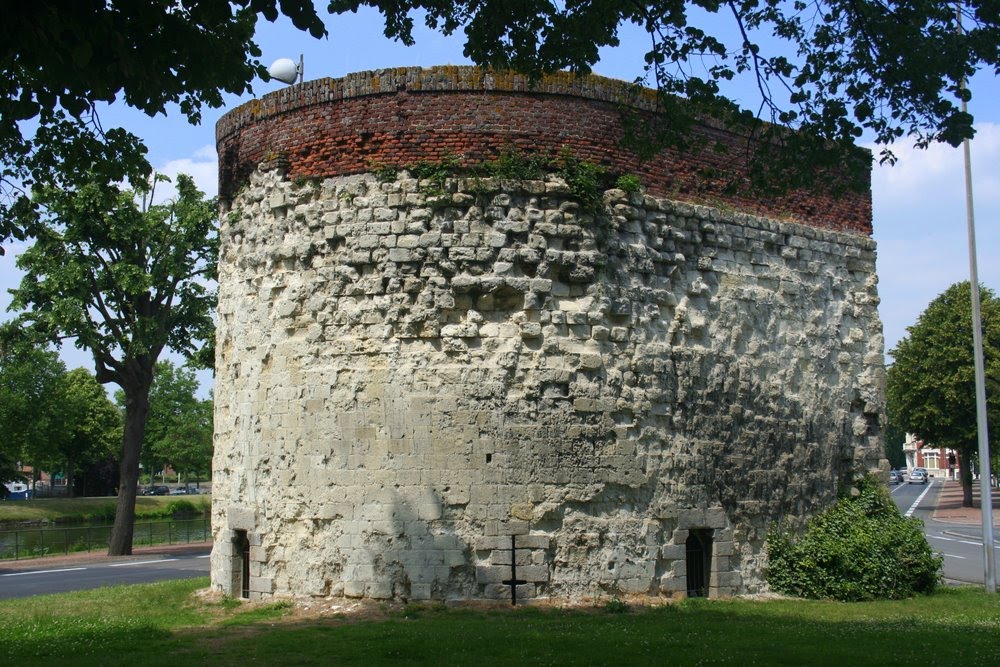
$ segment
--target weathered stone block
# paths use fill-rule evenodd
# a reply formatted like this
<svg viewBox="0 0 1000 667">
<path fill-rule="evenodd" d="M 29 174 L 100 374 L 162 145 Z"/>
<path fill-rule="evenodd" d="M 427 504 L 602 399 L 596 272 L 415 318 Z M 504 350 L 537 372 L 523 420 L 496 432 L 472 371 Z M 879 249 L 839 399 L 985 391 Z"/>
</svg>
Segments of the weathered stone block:
<svg viewBox="0 0 1000 667">
<path fill-rule="evenodd" d="M 241 507 L 231 507 L 226 508 L 227 527 L 232 530 L 253 530 L 255 526 L 254 514 L 252 510 Z"/>
</svg>

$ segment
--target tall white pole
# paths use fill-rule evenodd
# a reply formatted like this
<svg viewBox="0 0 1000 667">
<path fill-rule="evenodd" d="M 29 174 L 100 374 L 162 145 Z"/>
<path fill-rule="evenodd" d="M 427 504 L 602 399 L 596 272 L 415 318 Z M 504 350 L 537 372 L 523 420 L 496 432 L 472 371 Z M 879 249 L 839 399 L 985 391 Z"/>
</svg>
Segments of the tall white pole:
<svg viewBox="0 0 1000 667">
<path fill-rule="evenodd" d="M 980 292 L 978 279 L 972 186 L 970 141 L 966 138 L 963 143 L 970 273 L 970 282 L 972 305 L 972 316 L 977 416 L 978 450 L 980 465 L 981 510 L 984 553 L 984 577 L 986 592 L 997 593 L 996 571 L 993 544 L 992 496 L 985 386 L 985 377 L 982 332 Z M 959 33 L 963 33 L 960 7 L 956 6 Z M 967 103 L 963 98 L 962 105 L 963 114 L 967 112 Z M 965 90 L 964 78 L 960 87 Z"/>
</svg>

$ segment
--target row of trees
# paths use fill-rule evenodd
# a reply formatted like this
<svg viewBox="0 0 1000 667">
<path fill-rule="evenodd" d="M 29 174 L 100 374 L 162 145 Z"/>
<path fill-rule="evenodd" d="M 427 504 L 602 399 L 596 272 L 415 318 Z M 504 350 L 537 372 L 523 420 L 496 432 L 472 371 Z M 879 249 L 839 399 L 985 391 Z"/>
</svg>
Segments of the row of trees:
<svg viewBox="0 0 1000 667">
<path fill-rule="evenodd" d="M 19 312 L 11 331 L 31 342 L 59 343 L 69 340 L 92 355 L 97 383 L 118 385 L 123 415 L 118 461 L 118 498 L 109 554 L 130 554 L 141 458 L 151 406 L 150 400 L 161 354 L 168 348 L 196 361 L 214 335 L 215 277 L 218 242 L 215 201 L 198 190 L 189 176 L 177 176 L 176 197 L 162 204 L 152 204 L 159 176 L 130 190 L 92 174 L 91 180 L 73 188 L 34 184 L 31 207 L 22 210 L 17 223 L 34 242 L 15 261 L 25 275 L 17 289 L 12 290 L 11 309 Z M 171 406 L 161 409 L 189 419 L 151 433 L 152 442 L 163 442 L 164 447 L 210 423 L 210 410 L 201 405 Z"/>
<path fill-rule="evenodd" d="M 78 485 L 83 493 L 97 495 L 106 491 L 107 480 L 101 480 L 97 469 L 113 457 L 115 446 L 120 437 L 121 421 L 120 413 L 90 372 L 80 368 L 68 371 L 55 352 L 29 345 L 12 346 L 0 353 L 0 478 L 10 480 L 20 476 L 18 463 L 32 466 L 36 470 L 62 472 L 72 494 Z"/>
<path fill-rule="evenodd" d="M 970 283 L 964 282 L 953 285 L 932 301 L 891 352 L 893 362 L 888 370 L 887 393 L 888 416 L 893 447 L 890 462 L 901 454 L 901 436 L 904 431 L 914 434 L 931 446 L 949 448 L 959 452 L 959 472 L 963 487 L 963 505 L 972 507 L 972 473 L 978 462 L 978 446 Z M 980 292 L 991 460 L 992 471 L 1000 473 L 1000 370 L 1000 300 L 992 290 L 981 286 Z"/>
<path fill-rule="evenodd" d="M 22 478 L 21 466 L 31 467 L 36 475 L 43 470 L 64 476 L 69 496 L 107 495 L 116 493 L 119 485 L 118 460 L 123 424 L 123 397 L 120 391 L 116 402 L 111 401 L 92 373 L 82 367 L 68 371 L 56 352 L 36 345 L 22 344 L 4 346 L 0 353 L 0 482 Z M 150 392 L 150 410 L 142 467 L 150 475 L 168 466 L 189 478 L 205 479 L 210 471 L 212 451 L 212 402 L 197 398 L 198 384 L 193 370 L 164 361 L 157 364 L 156 377 Z"/>
</svg>

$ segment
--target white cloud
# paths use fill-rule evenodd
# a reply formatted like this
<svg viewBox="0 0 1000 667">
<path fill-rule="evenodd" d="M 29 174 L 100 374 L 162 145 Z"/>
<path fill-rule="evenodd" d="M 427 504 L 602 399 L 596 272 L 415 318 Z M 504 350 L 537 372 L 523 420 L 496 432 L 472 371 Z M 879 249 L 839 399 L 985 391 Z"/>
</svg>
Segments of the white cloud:
<svg viewBox="0 0 1000 667">
<path fill-rule="evenodd" d="M 947 211 L 957 204 L 964 220 L 965 190 L 963 150 L 938 143 L 926 149 L 918 149 L 909 144 L 901 144 L 892 148 L 899 161 L 893 166 L 875 165 L 872 176 L 872 185 L 876 224 L 881 216 L 894 217 L 905 212 L 926 216 L 929 211 Z M 984 123 L 979 126 L 976 137 L 971 143 L 973 190 L 977 207 L 990 207 L 1000 205 L 1000 176 L 993 165 L 1000 163 L 1000 124 Z"/>
<path fill-rule="evenodd" d="M 191 156 L 172 160 L 156 168 L 156 171 L 168 176 L 175 182 L 177 174 L 187 174 L 193 178 L 198 188 L 210 197 L 217 195 L 218 177 L 217 153 L 214 145 L 205 145 L 194 152 Z M 155 200 L 159 204 L 175 195 L 176 191 L 171 183 L 158 185 Z"/>
<path fill-rule="evenodd" d="M 880 312 L 884 326 L 887 350 L 892 348 L 932 300 L 952 284 L 969 278 L 969 265 L 963 149 L 938 144 L 922 151 L 906 144 L 893 148 L 900 160 L 895 166 L 876 166 L 872 175 L 874 236 L 878 244 L 879 291 L 882 301 Z M 971 146 L 979 280 L 994 289 L 1000 288 L 1000 224 L 1000 176 L 993 165 L 1000 164 L 1000 124 L 982 123 Z"/>
</svg>

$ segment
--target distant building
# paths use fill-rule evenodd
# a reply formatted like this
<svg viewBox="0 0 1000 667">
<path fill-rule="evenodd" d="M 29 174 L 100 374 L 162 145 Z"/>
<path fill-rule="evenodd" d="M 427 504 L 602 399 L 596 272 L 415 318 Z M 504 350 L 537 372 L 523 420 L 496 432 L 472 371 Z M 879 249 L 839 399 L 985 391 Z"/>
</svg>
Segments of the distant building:
<svg viewBox="0 0 1000 667">
<path fill-rule="evenodd" d="M 946 479 L 956 479 L 958 475 L 959 459 L 959 453 L 955 450 L 948 448 L 934 446 L 923 441 L 908 433 L 902 449 L 906 458 L 906 467 L 909 471 L 916 467 L 926 468 L 930 477 L 936 477 Z"/>
</svg>

